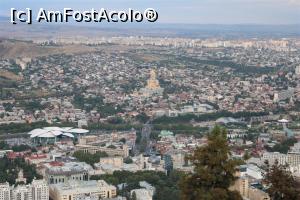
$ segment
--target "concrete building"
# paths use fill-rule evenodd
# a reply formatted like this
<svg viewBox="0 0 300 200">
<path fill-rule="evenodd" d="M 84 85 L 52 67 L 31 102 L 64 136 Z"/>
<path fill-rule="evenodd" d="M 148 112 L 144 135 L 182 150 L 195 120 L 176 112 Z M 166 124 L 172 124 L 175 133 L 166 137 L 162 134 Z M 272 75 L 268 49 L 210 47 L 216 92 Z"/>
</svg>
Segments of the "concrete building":
<svg viewBox="0 0 300 200">
<path fill-rule="evenodd" d="M 70 180 L 87 181 L 88 181 L 90 176 L 89 172 L 93 171 L 92 167 L 84 162 L 69 162 L 65 163 L 55 163 L 55 166 L 51 163 L 49 163 L 45 164 L 46 169 L 45 170 L 45 177 L 49 185 L 50 184 L 55 184 L 62 183 L 66 182 Z"/>
<path fill-rule="evenodd" d="M 8 183 L 4 183 L 0 184 L 0 200 L 49 200 L 49 191 L 48 186 L 45 180 L 34 180 L 33 179 L 32 184 L 24 185 L 19 185 L 15 187 L 13 186 L 10 187 Z"/>
<path fill-rule="evenodd" d="M 111 165 L 115 167 L 120 168 L 123 166 L 123 157 L 106 157 L 104 158 L 100 158 L 100 164 L 103 165 Z"/>
<path fill-rule="evenodd" d="M 131 195 L 132 197 L 134 193 L 136 197 L 136 200 L 151 200 L 153 199 L 151 194 L 147 189 L 143 188 L 139 189 L 137 189 L 131 190 Z"/>
<path fill-rule="evenodd" d="M 0 186 L 0 200 L 10 200 L 10 194 L 11 196 L 10 191 L 9 183 L 5 182 L 7 183 L 1 183 Z"/>
<path fill-rule="evenodd" d="M 229 188 L 232 190 L 238 191 L 243 198 L 243 199 L 252 200 L 270 200 L 270 198 L 268 194 L 262 190 L 259 189 L 249 183 L 249 178 L 246 176 L 242 176 L 238 179 L 237 179 L 234 185 Z"/>
<path fill-rule="evenodd" d="M 270 199 L 269 195 L 265 192 L 261 190 L 254 187 L 250 187 L 249 190 L 249 200 L 270 200 Z"/>
<path fill-rule="evenodd" d="M 108 184 L 105 181 L 101 180 L 97 181 L 93 180 L 94 181 L 68 181 L 64 183 L 62 183 L 54 184 L 50 185 L 50 195 L 51 199 L 56 200 L 73 200 L 84 199 L 88 198 L 92 199 L 96 197 L 96 199 L 105 198 L 111 198 L 116 197 L 116 187 Z"/>
<path fill-rule="evenodd" d="M 287 164 L 291 167 L 295 166 L 299 166 L 300 164 L 300 154 L 292 153 L 284 154 L 277 152 L 267 152 L 263 154 L 263 158 L 262 156 L 263 161 L 267 160 L 271 166 L 272 165 L 275 163 L 276 159 L 277 160 L 279 164 L 283 165 Z"/>
<path fill-rule="evenodd" d="M 32 199 L 35 200 L 49 200 L 49 188 L 47 182 L 44 180 L 33 180 L 31 185 L 32 189 Z"/>
<path fill-rule="evenodd" d="M 83 151 L 87 153 L 87 152 L 93 154 L 97 153 L 98 152 L 105 152 L 110 156 L 121 156 L 125 158 L 129 156 L 129 149 L 127 145 L 122 145 L 121 147 L 113 148 L 105 147 L 90 145 L 76 145 L 75 147 L 76 151 Z"/>
<path fill-rule="evenodd" d="M 18 185 L 18 186 L 12 189 L 11 194 L 11 200 L 33 200 L 32 195 L 32 189 L 30 185 Z"/>
</svg>

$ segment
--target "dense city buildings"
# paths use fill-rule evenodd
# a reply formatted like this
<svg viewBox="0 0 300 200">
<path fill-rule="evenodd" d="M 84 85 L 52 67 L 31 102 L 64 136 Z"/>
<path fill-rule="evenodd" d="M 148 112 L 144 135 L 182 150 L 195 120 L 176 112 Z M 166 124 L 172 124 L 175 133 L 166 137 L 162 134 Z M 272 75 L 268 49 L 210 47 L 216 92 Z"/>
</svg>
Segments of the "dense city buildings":
<svg viewBox="0 0 300 200">
<path fill-rule="evenodd" d="M 2 183 L 0 187 L 0 199 L 3 200 L 48 200 L 49 198 L 49 189 L 48 185 L 45 180 L 33 180 L 31 184 L 25 185 L 10 186 L 9 183 Z"/>
<path fill-rule="evenodd" d="M 195 37 L 107 36 L 73 37 L 52 35 L 48 37 L 35 37 L 25 40 L 0 39 L 0 69 L 0 200 L 45 200 L 50 198 L 54 200 L 171 200 L 180 200 L 181 178 L 195 172 L 195 163 L 191 158 L 197 150 L 207 147 L 211 143 L 210 133 L 214 126 L 224 127 L 228 132 L 224 136 L 229 158 L 238 161 L 236 177 L 238 178 L 228 189 L 238 192 L 244 199 L 255 200 L 267 200 L 271 199 L 264 181 L 268 165 L 287 165 L 286 170 L 294 178 L 300 181 L 300 41 L 298 37 L 263 36 L 259 37 Z M 12 56 L 9 49 L 30 48 L 32 53 L 23 51 L 17 56 Z"/>
</svg>

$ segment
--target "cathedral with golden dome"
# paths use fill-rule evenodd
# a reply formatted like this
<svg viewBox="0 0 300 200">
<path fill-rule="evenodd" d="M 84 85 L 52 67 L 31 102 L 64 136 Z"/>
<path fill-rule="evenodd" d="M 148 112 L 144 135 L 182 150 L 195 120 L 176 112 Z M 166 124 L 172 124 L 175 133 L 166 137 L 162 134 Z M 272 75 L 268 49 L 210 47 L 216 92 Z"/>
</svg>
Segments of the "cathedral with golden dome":
<svg viewBox="0 0 300 200">
<path fill-rule="evenodd" d="M 157 79 L 156 75 L 156 71 L 153 69 L 151 69 L 150 72 L 150 76 L 148 80 L 147 79 L 147 83 L 146 87 L 141 89 L 140 92 L 142 95 L 146 97 L 155 96 L 157 95 L 158 96 L 163 94 L 164 89 L 160 87 L 159 82 Z"/>
<path fill-rule="evenodd" d="M 151 89 L 156 89 L 160 88 L 159 82 L 156 77 L 156 73 L 155 70 L 151 69 L 150 73 L 150 77 L 147 81 L 147 85 L 146 88 Z"/>
</svg>

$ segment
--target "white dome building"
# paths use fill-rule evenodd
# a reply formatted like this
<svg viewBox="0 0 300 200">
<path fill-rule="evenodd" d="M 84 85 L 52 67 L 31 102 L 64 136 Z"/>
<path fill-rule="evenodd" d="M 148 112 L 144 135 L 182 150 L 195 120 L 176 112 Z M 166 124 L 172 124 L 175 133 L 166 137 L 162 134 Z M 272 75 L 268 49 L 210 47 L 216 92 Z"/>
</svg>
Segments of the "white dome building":
<svg viewBox="0 0 300 200">
<path fill-rule="evenodd" d="M 42 128 L 38 128 L 33 130 L 28 133 L 30 136 L 30 137 L 34 143 L 45 144 L 54 143 L 58 140 L 62 139 L 63 138 L 75 138 L 78 136 L 76 135 L 85 134 L 89 132 L 89 131 L 85 129 L 68 127 L 46 127 Z"/>
</svg>

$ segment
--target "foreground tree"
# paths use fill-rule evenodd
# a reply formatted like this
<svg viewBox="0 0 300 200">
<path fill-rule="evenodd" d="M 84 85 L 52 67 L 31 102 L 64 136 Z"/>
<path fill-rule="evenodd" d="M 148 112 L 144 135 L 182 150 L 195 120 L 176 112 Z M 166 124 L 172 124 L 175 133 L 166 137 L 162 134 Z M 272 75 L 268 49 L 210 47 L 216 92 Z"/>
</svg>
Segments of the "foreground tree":
<svg viewBox="0 0 300 200">
<path fill-rule="evenodd" d="M 238 192 L 229 190 L 229 187 L 233 184 L 236 179 L 235 175 L 236 171 L 236 168 L 240 162 L 236 160 L 233 160 L 230 156 L 230 151 L 229 147 L 227 143 L 226 135 L 226 131 L 219 127 L 215 127 L 212 132 L 208 136 L 208 145 L 203 147 L 199 147 L 189 159 L 193 163 L 194 167 L 194 172 L 186 176 L 182 181 L 180 185 L 181 187 L 181 199 L 186 200 L 241 200 L 242 198 Z"/>
<path fill-rule="evenodd" d="M 263 180 L 267 187 L 267 191 L 269 195 L 272 200 L 296 200 L 300 199 L 298 192 L 295 188 L 297 184 L 295 180 L 290 171 L 288 171 L 287 166 L 288 165 L 279 165 L 277 161 L 276 161 L 274 165 L 270 166 L 268 162 L 266 162 L 267 168 L 265 175 L 264 173 L 264 178 Z"/>
</svg>

